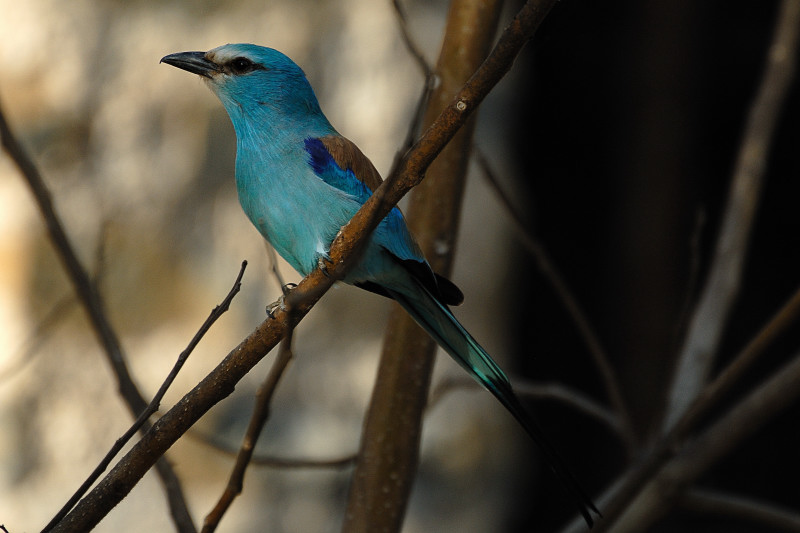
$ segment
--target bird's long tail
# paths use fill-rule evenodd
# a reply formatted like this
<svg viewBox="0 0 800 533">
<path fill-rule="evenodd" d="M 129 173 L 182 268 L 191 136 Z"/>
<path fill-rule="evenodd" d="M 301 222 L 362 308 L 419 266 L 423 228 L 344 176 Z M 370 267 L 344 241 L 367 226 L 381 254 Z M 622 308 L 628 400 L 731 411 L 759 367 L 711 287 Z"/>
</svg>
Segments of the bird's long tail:
<svg viewBox="0 0 800 533">
<path fill-rule="evenodd" d="M 539 447 L 548 463 L 570 495 L 590 528 L 594 521 L 591 512 L 601 515 L 590 498 L 581 487 L 570 471 L 565 463 L 531 415 L 525 410 L 514 392 L 508 379 L 502 370 L 457 320 L 446 306 L 442 304 L 424 287 L 420 283 L 417 294 L 413 297 L 390 290 L 392 296 L 437 342 L 446 351 L 480 384 L 493 394 L 519 422 Z"/>
</svg>

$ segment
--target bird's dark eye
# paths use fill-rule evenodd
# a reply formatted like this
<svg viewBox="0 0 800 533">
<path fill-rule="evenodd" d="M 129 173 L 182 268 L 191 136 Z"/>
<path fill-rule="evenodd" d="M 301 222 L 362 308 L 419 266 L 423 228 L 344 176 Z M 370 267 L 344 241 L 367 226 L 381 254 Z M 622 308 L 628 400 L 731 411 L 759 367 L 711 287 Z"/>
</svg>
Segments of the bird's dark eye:
<svg viewBox="0 0 800 533">
<path fill-rule="evenodd" d="M 228 65 L 232 73 L 238 75 L 242 75 L 255 70 L 256 66 L 252 61 L 244 57 L 237 57 L 230 61 Z"/>
</svg>

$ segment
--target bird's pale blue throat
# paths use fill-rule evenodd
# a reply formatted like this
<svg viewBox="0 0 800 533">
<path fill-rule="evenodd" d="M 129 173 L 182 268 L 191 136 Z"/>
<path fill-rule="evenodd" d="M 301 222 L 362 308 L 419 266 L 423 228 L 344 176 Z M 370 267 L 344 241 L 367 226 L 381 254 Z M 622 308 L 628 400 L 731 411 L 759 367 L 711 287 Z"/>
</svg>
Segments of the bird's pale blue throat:
<svg viewBox="0 0 800 533">
<path fill-rule="evenodd" d="M 313 90 L 301 69 L 285 55 L 272 49 L 250 44 L 229 44 L 204 52 L 185 52 L 167 55 L 160 61 L 201 76 L 223 104 L 230 117 L 237 136 L 236 183 L 239 200 L 246 215 L 273 248 L 302 275 L 308 275 L 328 253 L 329 247 L 340 228 L 346 224 L 382 181 L 379 173 L 358 147 L 335 130 L 321 110 Z M 408 229 L 400 210 L 395 207 L 377 227 L 345 282 L 396 300 L 474 379 L 494 395 L 522 425 L 540 448 L 589 525 L 593 523 L 591 512 L 599 513 L 533 418 L 522 406 L 503 371 L 452 314 L 448 306 L 461 303 L 463 296 L 454 284 L 433 272 Z"/>
</svg>

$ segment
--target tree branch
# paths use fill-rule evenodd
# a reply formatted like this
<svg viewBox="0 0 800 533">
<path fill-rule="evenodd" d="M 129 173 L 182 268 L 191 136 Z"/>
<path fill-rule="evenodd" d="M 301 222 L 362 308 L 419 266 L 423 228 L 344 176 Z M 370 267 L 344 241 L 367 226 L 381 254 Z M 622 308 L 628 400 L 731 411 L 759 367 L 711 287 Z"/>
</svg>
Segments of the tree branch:
<svg viewBox="0 0 800 533">
<path fill-rule="evenodd" d="M 251 461 L 256 444 L 270 414 L 270 406 L 274 393 L 283 374 L 293 357 L 292 348 L 293 328 L 289 328 L 280 346 L 278 355 L 265 380 L 258 389 L 255 399 L 255 407 L 226 487 L 214 508 L 205 518 L 201 533 L 211 533 L 215 531 L 220 521 L 235 499 L 243 489 L 245 472 Z M 291 310 L 288 311 L 291 323 Z"/>
<path fill-rule="evenodd" d="M 582 307 L 564 279 L 546 249 L 539 240 L 526 229 L 523 218 L 507 193 L 501 186 L 488 160 L 480 149 L 475 149 L 475 158 L 488 182 L 500 199 L 511 219 L 521 242 L 535 259 L 540 272 L 552 288 L 575 325 L 588 350 L 599 372 L 610 402 L 616 412 L 611 427 L 624 443 L 629 458 L 634 454 L 637 440 L 631 421 L 629 410 L 623 398 L 616 373 L 611 364 L 606 351 Z M 600 416 L 607 423 L 612 421 L 605 416 Z"/>
<path fill-rule="evenodd" d="M 604 507 L 605 519 L 600 526 L 600 530 L 613 523 L 665 464 L 675 456 L 695 429 L 718 407 L 727 394 L 744 374 L 746 369 L 750 367 L 778 337 L 800 318 L 800 288 L 796 293 L 782 306 L 753 339 L 734 359 L 732 363 L 710 384 L 671 429 L 655 446 L 641 462 L 632 466 L 619 482 L 605 492 L 600 501 L 609 502 Z M 753 426 L 750 431 L 755 432 L 758 426 Z M 579 527 L 583 523 L 576 522 Z"/>
<path fill-rule="evenodd" d="M 755 99 L 751 107 L 736 162 L 726 207 L 708 279 L 693 316 L 678 361 L 670 391 L 664 431 L 668 430 L 679 418 L 701 391 L 709 375 L 727 319 L 733 307 L 741 282 L 741 275 L 749 239 L 759 200 L 772 137 L 793 76 L 797 59 L 797 45 L 800 34 L 800 0 L 784 0 L 781 5 L 763 76 Z"/>
</svg>

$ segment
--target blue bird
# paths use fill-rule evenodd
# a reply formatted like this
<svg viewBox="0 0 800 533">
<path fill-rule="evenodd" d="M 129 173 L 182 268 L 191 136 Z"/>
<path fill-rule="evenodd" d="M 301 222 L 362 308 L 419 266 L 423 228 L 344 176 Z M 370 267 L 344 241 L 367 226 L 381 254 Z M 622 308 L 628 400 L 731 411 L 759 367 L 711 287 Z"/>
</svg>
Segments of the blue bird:
<svg viewBox="0 0 800 533">
<path fill-rule="evenodd" d="M 293 268 L 305 277 L 317 267 L 340 228 L 346 224 L 383 180 L 375 168 L 356 145 L 338 133 L 323 114 L 313 90 L 301 69 L 289 58 L 274 49 L 248 44 L 229 44 L 204 52 L 185 52 L 167 55 L 160 61 L 201 76 L 223 104 L 235 129 L 237 144 L 235 176 L 239 200 L 246 214 L 262 235 Z M 410 233 L 399 209 L 394 207 L 376 228 L 358 261 L 343 281 L 396 300 L 472 377 L 500 401 L 532 437 L 572 497 L 590 528 L 594 522 L 590 511 L 600 514 L 534 420 L 523 408 L 503 371 L 452 314 L 447 306 L 461 304 L 463 293 L 450 281 L 434 273 Z"/>
</svg>

